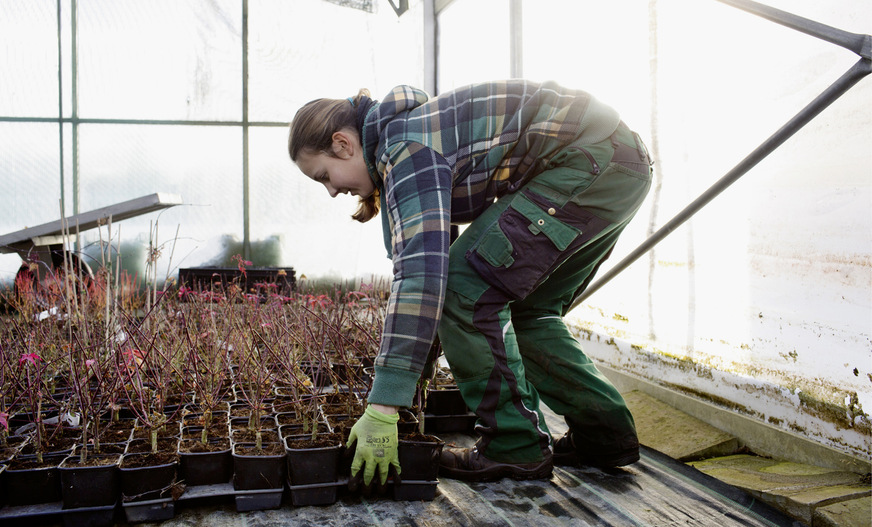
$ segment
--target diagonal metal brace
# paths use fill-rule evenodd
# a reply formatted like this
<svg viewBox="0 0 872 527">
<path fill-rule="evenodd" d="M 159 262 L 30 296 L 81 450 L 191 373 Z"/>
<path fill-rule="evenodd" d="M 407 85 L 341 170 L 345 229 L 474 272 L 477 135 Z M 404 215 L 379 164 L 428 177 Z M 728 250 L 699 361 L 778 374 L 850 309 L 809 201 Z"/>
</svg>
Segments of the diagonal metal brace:
<svg viewBox="0 0 872 527">
<path fill-rule="evenodd" d="M 720 2 L 759 16 L 768 20 L 848 49 L 865 59 L 872 61 L 872 36 L 868 35 L 852 33 L 772 7 L 748 0 L 717 0 Z"/>
</svg>

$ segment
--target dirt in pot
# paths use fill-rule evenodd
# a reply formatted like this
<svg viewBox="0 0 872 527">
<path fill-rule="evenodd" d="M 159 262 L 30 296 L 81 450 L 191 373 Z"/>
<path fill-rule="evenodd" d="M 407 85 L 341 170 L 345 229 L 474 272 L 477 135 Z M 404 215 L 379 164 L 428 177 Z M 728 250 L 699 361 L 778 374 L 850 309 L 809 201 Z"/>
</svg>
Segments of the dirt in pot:
<svg viewBox="0 0 872 527">
<path fill-rule="evenodd" d="M 158 438 L 169 438 L 177 436 L 180 428 L 179 424 L 178 421 L 167 423 L 165 425 L 158 429 Z M 144 427 L 135 427 L 133 435 L 133 439 L 151 439 L 151 429 Z"/>
<path fill-rule="evenodd" d="M 255 443 L 257 438 L 255 430 L 233 430 L 233 440 L 237 443 Z M 261 440 L 264 442 L 277 442 L 280 440 L 277 432 L 273 430 L 261 430 Z"/>
<path fill-rule="evenodd" d="M 216 412 L 211 416 L 210 426 L 212 427 L 216 426 L 227 427 L 229 412 Z M 183 419 L 183 426 L 203 426 L 205 422 L 205 417 L 202 415 L 193 415 L 195 416 L 190 416 Z"/>
<path fill-rule="evenodd" d="M 175 453 L 165 452 L 158 452 L 132 456 L 125 456 L 121 464 L 122 468 L 135 468 L 165 465 L 175 462 L 178 458 Z"/>
<path fill-rule="evenodd" d="M 128 453 L 152 453 L 152 446 L 150 442 L 146 440 L 135 440 L 130 442 L 128 449 Z M 173 438 L 166 438 L 157 440 L 157 452 L 170 452 L 175 453 L 177 446 L 177 439 Z"/>
<path fill-rule="evenodd" d="M 31 459 L 14 459 L 7 464 L 7 470 L 30 470 L 35 469 L 56 467 L 59 463 L 60 459 L 56 458 L 45 459 L 42 463 L 38 462 L 35 458 Z"/>
<path fill-rule="evenodd" d="M 229 432 L 226 424 L 222 425 L 215 424 L 209 427 L 207 431 L 207 438 L 224 438 L 228 437 Z M 202 427 L 186 428 L 188 427 L 182 429 L 182 439 L 196 439 L 198 440 L 202 438 Z"/>
<path fill-rule="evenodd" d="M 70 467 L 74 466 L 79 467 L 91 467 L 112 465 L 118 462 L 119 458 L 119 455 L 105 455 L 101 456 L 93 455 L 87 459 L 83 463 L 78 456 L 71 456 L 64 461 L 64 466 Z"/>
<path fill-rule="evenodd" d="M 120 442 L 127 441 L 130 437 L 131 433 L 131 429 L 129 426 L 126 430 L 122 429 L 103 430 L 100 435 L 101 442 L 115 443 Z"/>
<path fill-rule="evenodd" d="M 319 434 L 315 440 L 303 439 L 288 441 L 288 447 L 294 449 L 306 449 L 321 448 L 335 446 L 338 444 L 342 444 L 343 438 L 343 434 L 339 432 L 332 433 L 325 433 Z"/>
<path fill-rule="evenodd" d="M 190 453 L 197 453 L 218 452 L 230 449 L 230 443 L 229 439 L 221 439 L 216 441 L 210 441 L 205 444 L 198 440 L 185 440 L 180 443 L 179 448 L 179 452 Z"/>
<path fill-rule="evenodd" d="M 59 452 L 63 452 L 71 449 L 76 443 L 76 437 L 53 437 L 46 440 L 43 445 L 43 453 Z M 23 446 L 20 452 L 21 455 L 30 455 L 36 453 L 32 443 L 28 443 Z"/>
<path fill-rule="evenodd" d="M 278 443 L 265 443 L 262 449 L 258 450 L 255 445 L 236 445 L 235 452 L 237 455 L 256 456 L 260 455 L 267 456 L 275 456 L 284 454 L 284 448 L 282 444 Z"/>
</svg>

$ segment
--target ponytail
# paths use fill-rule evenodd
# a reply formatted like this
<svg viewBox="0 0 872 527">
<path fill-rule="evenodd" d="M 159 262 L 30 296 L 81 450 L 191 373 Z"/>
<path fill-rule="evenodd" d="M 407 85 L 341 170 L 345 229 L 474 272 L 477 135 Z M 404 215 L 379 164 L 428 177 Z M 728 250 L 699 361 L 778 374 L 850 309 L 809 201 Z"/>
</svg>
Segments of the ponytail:
<svg viewBox="0 0 872 527">
<path fill-rule="evenodd" d="M 366 198 L 360 197 L 357 211 L 352 215 L 352 219 L 364 223 L 378 215 L 380 207 L 380 192 L 377 188 L 373 194 Z"/>
</svg>

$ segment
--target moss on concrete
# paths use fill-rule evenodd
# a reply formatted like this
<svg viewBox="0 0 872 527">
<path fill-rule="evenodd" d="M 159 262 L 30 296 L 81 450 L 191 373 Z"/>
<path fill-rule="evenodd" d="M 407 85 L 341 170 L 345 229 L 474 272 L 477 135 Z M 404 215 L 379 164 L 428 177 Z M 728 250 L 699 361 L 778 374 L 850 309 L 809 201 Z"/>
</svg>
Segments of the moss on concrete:
<svg viewBox="0 0 872 527">
<path fill-rule="evenodd" d="M 817 508 L 814 513 L 813 518 L 813 525 L 816 527 L 868 527 L 872 521 L 872 497 L 865 497 L 836 503 Z"/>
</svg>

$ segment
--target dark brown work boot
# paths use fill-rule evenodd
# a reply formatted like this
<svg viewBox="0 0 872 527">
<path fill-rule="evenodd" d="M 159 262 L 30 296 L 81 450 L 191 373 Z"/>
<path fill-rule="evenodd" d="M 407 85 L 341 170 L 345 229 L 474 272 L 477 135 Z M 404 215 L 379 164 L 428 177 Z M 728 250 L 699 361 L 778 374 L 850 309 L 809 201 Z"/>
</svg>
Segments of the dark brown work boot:
<svg viewBox="0 0 872 527">
<path fill-rule="evenodd" d="M 590 466 L 600 468 L 611 468 L 625 466 L 637 462 L 640 458 L 638 445 L 628 448 L 605 452 L 592 450 L 582 454 L 578 450 L 573 441 L 571 431 L 567 431 L 565 435 L 558 440 L 554 442 L 554 464 L 564 466 Z"/>
<path fill-rule="evenodd" d="M 470 448 L 450 447 L 445 446 L 441 452 L 439 475 L 460 480 L 478 482 L 499 480 L 505 476 L 516 480 L 547 479 L 551 477 L 553 466 L 552 457 L 550 453 L 541 461 L 530 463 L 505 463 L 491 460 L 487 458 L 475 447 Z"/>
</svg>

